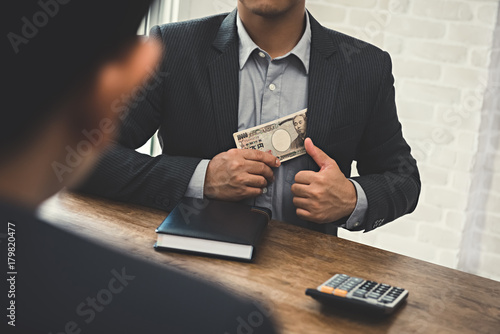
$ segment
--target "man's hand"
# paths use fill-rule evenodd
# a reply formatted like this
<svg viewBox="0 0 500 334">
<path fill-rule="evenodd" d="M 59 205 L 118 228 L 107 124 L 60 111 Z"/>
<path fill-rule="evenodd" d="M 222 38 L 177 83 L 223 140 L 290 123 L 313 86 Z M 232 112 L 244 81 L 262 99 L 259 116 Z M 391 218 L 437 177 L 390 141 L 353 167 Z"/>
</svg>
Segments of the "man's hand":
<svg viewBox="0 0 500 334">
<path fill-rule="evenodd" d="M 205 180 L 204 189 L 204 195 L 210 198 L 215 198 L 224 200 L 237 201 L 246 198 L 255 197 L 261 194 L 264 187 L 273 181 L 274 177 L 271 167 L 279 167 L 282 163 L 272 154 L 256 150 L 246 149 L 232 149 L 216 155 L 208 164 Z"/>
<path fill-rule="evenodd" d="M 296 183 L 292 185 L 291 190 L 294 195 L 293 202 L 296 207 L 297 216 L 302 219 L 318 223 L 328 223 L 350 215 L 356 206 L 357 198 L 355 187 L 343 174 L 340 170 L 336 162 L 332 159 L 320 149 L 314 145 L 310 138 L 306 138 L 305 143 L 305 147 L 307 152 L 314 160 L 320 168 L 320 172 L 306 171 L 301 171 L 296 174 L 295 179 Z"/>
</svg>

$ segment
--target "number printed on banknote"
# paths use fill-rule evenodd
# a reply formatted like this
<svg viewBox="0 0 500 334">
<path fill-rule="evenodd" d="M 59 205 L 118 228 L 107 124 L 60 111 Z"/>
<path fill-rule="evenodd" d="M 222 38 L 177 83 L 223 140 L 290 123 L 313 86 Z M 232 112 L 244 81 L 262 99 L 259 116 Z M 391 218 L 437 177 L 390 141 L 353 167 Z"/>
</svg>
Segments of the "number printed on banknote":
<svg viewBox="0 0 500 334">
<path fill-rule="evenodd" d="M 307 121 L 307 109 L 302 110 L 287 116 L 261 125 L 237 132 L 233 134 L 237 148 L 244 149 L 256 149 L 271 153 L 283 162 L 305 154 L 306 152 L 304 145 L 304 141 L 306 137 Z"/>
</svg>

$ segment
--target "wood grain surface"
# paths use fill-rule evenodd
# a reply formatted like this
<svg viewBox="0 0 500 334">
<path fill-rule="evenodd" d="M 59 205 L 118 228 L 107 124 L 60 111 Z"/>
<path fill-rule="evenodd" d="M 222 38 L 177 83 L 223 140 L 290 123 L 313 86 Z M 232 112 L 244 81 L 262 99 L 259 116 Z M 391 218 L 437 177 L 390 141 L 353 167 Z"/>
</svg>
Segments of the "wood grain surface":
<svg viewBox="0 0 500 334">
<path fill-rule="evenodd" d="M 137 257 L 169 267 L 174 267 L 203 278 L 232 291 L 259 300 L 270 309 L 284 333 L 500 333 L 500 282 L 494 281 L 375 248 L 276 221 L 271 221 L 259 245 L 253 263 L 247 263 L 193 255 L 154 250 L 153 245 L 156 240 L 155 230 L 168 214 L 157 210 L 69 193 L 63 191 L 45 202 L 39 210 L 39 216 L 55 225 Z M 314 288 L 337 272 L 406 288 L 410 292 L 407 302 L 393 316 L 381 317 L 325 306 L 305 295 L 305 288 Z"/>
</svg>

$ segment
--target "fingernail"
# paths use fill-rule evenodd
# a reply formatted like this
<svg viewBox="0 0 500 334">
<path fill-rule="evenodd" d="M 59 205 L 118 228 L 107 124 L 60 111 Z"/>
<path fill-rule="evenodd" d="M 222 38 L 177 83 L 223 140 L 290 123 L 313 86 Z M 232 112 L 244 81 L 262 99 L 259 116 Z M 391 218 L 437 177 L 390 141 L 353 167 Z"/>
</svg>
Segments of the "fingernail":
<svg viewBox="0 0 500 334">
<path fill-rule="evenodd" d="M 276 159 L 276 166 L 280 166 L 281 164 L 279 159 Z"/>
</svg>

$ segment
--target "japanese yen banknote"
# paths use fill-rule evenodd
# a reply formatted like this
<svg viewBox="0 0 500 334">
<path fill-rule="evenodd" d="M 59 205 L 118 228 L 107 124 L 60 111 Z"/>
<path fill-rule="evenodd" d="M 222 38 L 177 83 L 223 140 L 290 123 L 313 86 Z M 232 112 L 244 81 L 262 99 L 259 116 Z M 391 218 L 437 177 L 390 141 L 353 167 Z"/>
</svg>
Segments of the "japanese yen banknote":
<svg viewBox="0 0 500 334">
<path fill-rule="evenodd" d="M 307 108 L 297 112 L 273 121 L 235 133 L 233 135 L 237 148 L 244 149 L 255 149 L 271 153 L 283 162 L 305 154 L 304 139 L 306 138 L 307 120 Z"/>
</svg>

